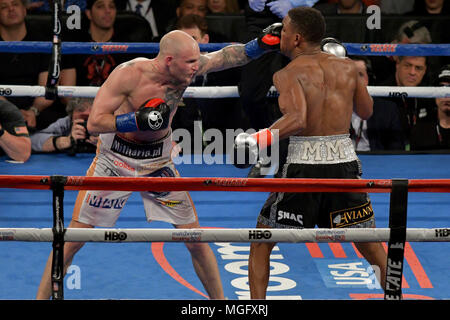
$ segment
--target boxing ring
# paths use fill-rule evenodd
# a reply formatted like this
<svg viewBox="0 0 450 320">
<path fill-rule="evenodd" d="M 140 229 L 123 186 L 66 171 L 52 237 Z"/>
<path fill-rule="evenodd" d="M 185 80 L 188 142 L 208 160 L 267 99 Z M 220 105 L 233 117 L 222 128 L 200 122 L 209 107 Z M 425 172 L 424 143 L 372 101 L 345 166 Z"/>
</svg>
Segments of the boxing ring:
<svg viewBox="0 0 450 320">
<path fill-rule="evenodd" d="M 183 242 L 209 242 L 215 253 L 223 280 L 225 295 L 230 299 L 248 300 L 247 262 L 250 242 L 273 241 L 278 243 L 271 257 L 271 273 L 267 299 L 401 299 L 450 299 L 448 267 L 450 263 L 449 227 L 450 183 L 449 154 L 360 156 L 366 178 L 354 181 L 331 179 L 246 179 L 247 172 L 226 164 L 200 165 L 181 164 L 177 167 L 183 178 L 115 178 L 83 177 L 93 155 L 79 154 L 75 156 L 39 154 L 23 164 L 6 161 L 0 162 L 0 258 L 3 262 L 0 267 L 1 299 L 33 299 L 51 246 L 54 250 L 53 278 L 53 299 L 208 299 L 188 262 Z M 257 215 L 269 191 L 310 192 L 370 192 L 377 224 L 377 229 L 319 229 L 297 230 L 254 228 Z M 157 222 L 147 225 L 143 216 L 142 202 L 132 196 L 124 208 L 115 229 L 103 228 L 85 230 L 66 228 L 77 190 L 106 189 L 140 191 L 190 190 L 199 215 L 201 229 L 166 229 L 166 224 Z M 56 27 L 52 42 L 0 43 L 0 52 L 51 52 L 52 58 L 47 86 L 1 85 L 0 96 L 95 97 L 98 88 L 58 86 L 60 54 L 149 53 L 158 52 L 158 44 L 114 43 L 62 43 Z M 350 55 L 450 55 L 450 45 L 415 45 L 345 44 Z M 375 272 L 356 249 L 352 242 L 383 241 L 390 263 L 390 286 L 384 295 L 375 277 Z M 371 96 L 450 97 L 450 87 L 368 87 Z M 237 87 L 188 87 L 184 97 L 209 98 L 239 97 Z M 62 246 L 66 241 L 89 242 L 77 255 L 65 279 L 62 275 Z M 202 51 L 218 50 L 227 44 L 200 45 Z M 272 87 L 267 96 L 276 96 L 276 90 Z M 400 174 L 402 178 L 391 178 Z"/>
</svg>

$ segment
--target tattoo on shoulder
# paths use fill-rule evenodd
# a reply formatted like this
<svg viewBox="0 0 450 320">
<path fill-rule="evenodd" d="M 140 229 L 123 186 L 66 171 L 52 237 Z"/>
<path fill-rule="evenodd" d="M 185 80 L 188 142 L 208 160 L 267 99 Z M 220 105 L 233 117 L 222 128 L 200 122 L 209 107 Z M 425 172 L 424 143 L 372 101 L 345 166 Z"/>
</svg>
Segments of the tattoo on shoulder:
<svg viewBox="0 0 450 320">
<path fill-rule="evenodd" d="M 222 49 L 200 57 L 200 68 L 201 72 L 207 72 L 211 70 L 218 71 L 226 69 L 243 65 L 250 61 L 250 59 L 245 53 L 244 45 L 238 44 L 234 45 L 230 45 L 223 48 Z"/>
<path fill-rule="evenodd" d="M 168 88 L 165 93 L 165 97 L 164 98 L 166 103 L 170 106 L 171 110 L 172 110 L 177 106 L 181 99 L 183 94 L 184 90 L 183 90 Z"/>
</svg>

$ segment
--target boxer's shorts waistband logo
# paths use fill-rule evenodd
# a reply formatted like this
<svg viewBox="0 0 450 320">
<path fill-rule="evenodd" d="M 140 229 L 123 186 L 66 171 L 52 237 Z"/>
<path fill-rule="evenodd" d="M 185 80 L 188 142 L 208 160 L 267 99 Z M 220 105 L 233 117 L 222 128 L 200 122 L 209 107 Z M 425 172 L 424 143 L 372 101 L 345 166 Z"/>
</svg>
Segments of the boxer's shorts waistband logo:
<svg viewBox="0 0 450 320">
<path fill-rule="evenodd" d="M 116 135 L 112 143 L 111 147 L 111 151 L 112 151 L 124 156 L 135 159 L 153 159 L 161 157 L 163 150 L 164 142 L 159 142 L 152 144 L 135 144 L 127 141 L 121 138 Z"/>
</svg>

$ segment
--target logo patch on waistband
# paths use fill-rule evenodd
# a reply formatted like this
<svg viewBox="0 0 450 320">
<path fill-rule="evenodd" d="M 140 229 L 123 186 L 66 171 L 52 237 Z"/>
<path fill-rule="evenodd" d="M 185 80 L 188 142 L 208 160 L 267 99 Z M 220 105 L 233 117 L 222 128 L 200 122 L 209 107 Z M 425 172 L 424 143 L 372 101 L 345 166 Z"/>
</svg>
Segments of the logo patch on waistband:
<svg viewBox="0 0 450 320">
<path fill-rule="evenodd" d="M 367 221 L 373 218 L 374 212 L 373 214 L 373 209 L 370 201 L 365 204 L 357 207 L 345 209 L 333 212 L 330 213 L 331 228 L 343 228 L 360 223 Z"/>
<path fill-rule="evenodd" d="M 151 144 L 135 144 L 131 142 L 125 140 L 121 138 L 116 135 L 113 141 L 111 146 L 111 150 L 119 154 L 130 158 L 139 159 L 152 159 L 157 158 L 162 156 L 164 142 L 162 142 Z"/>
</svg>

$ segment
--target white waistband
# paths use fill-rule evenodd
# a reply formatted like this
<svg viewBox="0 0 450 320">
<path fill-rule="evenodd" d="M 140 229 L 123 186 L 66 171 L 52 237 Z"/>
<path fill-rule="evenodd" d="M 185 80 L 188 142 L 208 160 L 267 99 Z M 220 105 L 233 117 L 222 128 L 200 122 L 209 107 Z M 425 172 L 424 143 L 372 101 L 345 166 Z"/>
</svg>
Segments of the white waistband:
<svg viewBox="0 0 450 320">
<path fill-rule="evenodd" d="M 291 136 L 288 150 L 287 163 L 304 164 L 332 164 L 349 162 L 358 160 L 352 141 L 347 133 L 343 135 L 323 136 Z"/>
</svg>

